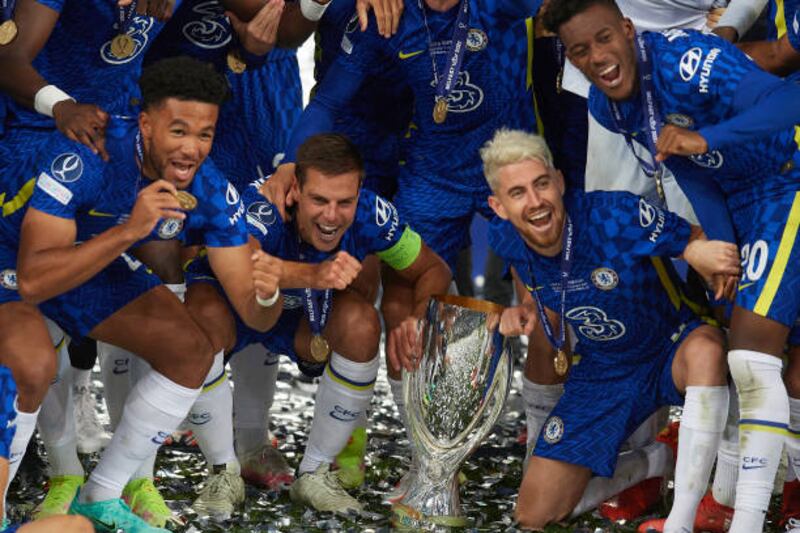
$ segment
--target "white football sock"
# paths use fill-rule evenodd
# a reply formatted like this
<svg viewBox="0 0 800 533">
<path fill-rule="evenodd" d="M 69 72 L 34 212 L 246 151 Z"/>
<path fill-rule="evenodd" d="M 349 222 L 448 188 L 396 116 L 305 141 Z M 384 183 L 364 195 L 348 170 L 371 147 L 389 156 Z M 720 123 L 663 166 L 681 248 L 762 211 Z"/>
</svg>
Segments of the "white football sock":
<svg viewBox="0 0 800 533">
<path fill-rule="evenodd" d="M 16 412 L 15 424 L 16 430 L 9 449 L 9 464 L 8 485 L 14 479 L 36 426 L 39 409 L 34 412 L 29 413 L 20 411 L 17 404 L 18 397 L 14 405 Z"/>
<path fill-rule="evenodd" d="M 272 353 L 259 344 L 254 344 L 246 347 L 231 358 L 230 363 L 234 385 L 233 394 L 233 420 L 236 448 L 239 457 L 259 451 L 268 439 L 269 412 L 273 404 L 279 368 L 279 356 Z"/>
<path fill-rule="evenodd" d="M 133 385 L 131 374 L 131 367 L 136 356 L 121 348 L 103 342 L 97 341 L 98 358 L 100 365 L 106 403 L 112 428 L 116 428 L 119 423 L 126 400 Z"/>
<path fill-rule="evenodd" d="M 672 453 L 668 446 L 660 442 L 653 442 L 645 447 L 621 453 L 618 458 L 614 473 L 613 478 L 594 477 L 590 480 L 581 499 L 572 512 L 571 517 L 576 517 L 594 508 L 611 497 L 628 488 L 646 479 L 663 476 L 667 473 L 672 457 Z"/>
<path fill-rule="evenodd" d="M 738 394 L 734 383 L 730 383 L 729 388 L 729 409 L 725 428 L 719 446 L 712 490 L 712 494 L 715 501 L 732 509 L 735 503 L 736 485 L 738 480 L 739 460 L 739 421 Z"/>
<path fill-rule="evenodd" d="M 547 385 L 538 384 L 529 380 L 527 377 L 523 376 L 522 381 L 522 396 L 525 407 L 526 420 L 527 426 L 527 449 L 526 460 L 530 455 L 544 425 L 551 412 L 558 402 L 563 393 L 563 384 Z"/>
<path fill-rule="evenodd" d="M 706 490 L 714 460 L 727 417 L 729 393 L 728 385 L 722 386 L 687 386 L 683 411 L 681 418 L 675 476 L 674 503 L 664 527 L 664 533 L 692 531 L 698 505 Z"/>
<path fill-rule="evenodd" d="M 136 384 L 126 402 L 123 416 L 110 444 L 81 492 L 81 499 L 84 503 L 118 498 L 124 486 L 144 460 L 153 454 L 184 418 L 200 393 L 201 389 L 190 389 L 177 384 L 155 371 L 151 371 Z"/>
<path fill-rule="evenodd" d="M 728 355 L 729 367 L 736 384 L 739 396 L 740 423 L 739 427 L 740 441 L 740 467 L 736 491 L 735 512 L 729 533 L 751 533 L 762 529 L 785 439 L 786 428 L 789 421 L 789 407 L 788 396 L 781 377 L 782 362 L 779 358 L 748 350 L 731 350 Z"/>
<path fill-rule="evenodd" d="M 77 442 L 73 404 L 73 372 L 80 371 L 70 366 L 68 351 L 65 342 L 58 351 L 59 370 L 56 380 L 50 387 L 42 403 L 37 423 L 39 433 L 46 450 L 49 466 L 49 473 L 50 477 L 68 475 L 84 476 L 84 471 L 77 453 Z"/>
<path fill-rule="evenodd" d="M 76 387 L 87 387 L 87 388 L 91 386 L 91 374 L 92 370 L 79 369 L 72 367 L 72 384 Z"/>
<path fill-rule="evenodd" d="M 233 402 L 232 393 L 225 368 L 224 357 L 225 352 L 221 351 L 215 355 L 213 364 L 204 382 L 202 392 L 192 407 L 187 418 L 188 426 L 193 432 L 197 438 L 199 446 L 206 459 L 209 467 L 216 465 L 238 464 L 234 449 L 234 440 L 232 420 L 233 412 Z"/>
<path fill-rule="evenodd" d="M 800 476 L 800 452 L 800 399 L 790 398 L 789 399 L 790 412 L 789 433 L 786 442 L 786 450 L 788 458 L 788 465 L 785 482 L 789 482 L 797 480 Z"/>
<path fill-rule="evenodd" d="M 314 416 L 305 453 L 298 470 L 300 474 L 313 471 L 322 463 L 331 463 L 336 456 L 346 445 L 353 430 L 358 424 L 359 420 L 368 408 L 373 395 L 374 386 L 380 364 L 379 356 L 374 357 L 370 362 L 360 363 L 348 360 L 341 355 L 334 352 L 320 380 L 315 402 Z"/>
</svg>

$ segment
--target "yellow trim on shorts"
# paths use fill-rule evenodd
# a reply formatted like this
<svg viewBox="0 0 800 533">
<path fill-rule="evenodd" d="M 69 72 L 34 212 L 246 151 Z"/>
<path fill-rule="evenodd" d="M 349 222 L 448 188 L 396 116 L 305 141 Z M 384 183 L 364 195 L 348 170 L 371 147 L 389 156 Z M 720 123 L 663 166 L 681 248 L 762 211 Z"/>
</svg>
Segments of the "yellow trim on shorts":
<svg viewBox="0 0 800 533">
<path fill-rule="evenodd" d="M 777 31 L 777 39 L 781 39 L 785 35 L 787 31 L 787 27 L 785 15 L 785 11 L 784 0 L 776 0 L 776 13 L 773 21 L 776 27 Z"/>
<path fill-rule="evenodd" d="M 2 205 L 2 213 L 3 217 L 12 215 L 26 204 L 30 199 L 33 193 L 36 181 L 36 178 L 32 178 L 26 182 L 15 196 L 7 202 L 4 202 L 5 198 L 5 193 L 0 194 L 0 205 Z"/>
<path fill-rule="evenodd" d="M 785 437 L 789 435 L 788 429 L 756 424 L 739 424 L 739 431 L 746 430 L 762 432 L 772 433 L 780 435 Z"/>
<path fill-rule="evenodd" d="M 767 316 L 781 282 L 796 239 L 800 222 L 800 192 L 795 195 L 781 239 L 778 250 L 764 286 L 753 310 L 757 314 L 763 316 Z"/>
<path fill-rule="evenodd" d="M 654 266 L 659 278 L 673 305 L 676 309 L 680 309 L 682 299 L 681 296 L 681 291 L 676 287 L 668 273 L 661 257 L 651 257 L 650 259 Z"/>
</svg>

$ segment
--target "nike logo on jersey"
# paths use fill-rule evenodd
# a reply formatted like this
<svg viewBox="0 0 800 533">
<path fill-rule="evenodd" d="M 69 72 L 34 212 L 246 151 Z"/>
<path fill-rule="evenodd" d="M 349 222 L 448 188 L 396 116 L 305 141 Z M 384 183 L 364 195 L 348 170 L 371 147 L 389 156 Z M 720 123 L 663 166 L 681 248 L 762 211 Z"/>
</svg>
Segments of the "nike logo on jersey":
<svg viewBox="0 0 800 533">
<path fill-rule="evenodd" d="M 424 53 L 425 50 L 418 50 L 420 51 L 409 52 L 411 53 L 406 53 L 402 51 L 400 51 L 398 55 L 401 60 L 406 60 Z"/>
<path fill-rule="evenodd" d="M 741 284 L 739 285 L 738 290 L 739 291 L 741 291 L 755 284 L 755 282 L 749 282 L 751 283 Z"/>
<path fill-rule="evenodd" d="M 116 216 L 115 214 L 105 213 L 94 210 L 96 209 L 92 209 L 87 213 L 91 216 L 98 217 L 112 217 Z"/>
</svg>

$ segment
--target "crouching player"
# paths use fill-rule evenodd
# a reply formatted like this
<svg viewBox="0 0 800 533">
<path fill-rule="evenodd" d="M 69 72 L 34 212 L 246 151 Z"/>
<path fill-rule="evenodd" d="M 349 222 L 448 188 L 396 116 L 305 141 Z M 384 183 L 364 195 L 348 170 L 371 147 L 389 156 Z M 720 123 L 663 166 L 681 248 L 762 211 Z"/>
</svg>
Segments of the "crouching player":
<svg viewBox="0 0 800 533">
<path fill-rule="evenodd" d="M 373 303 L 351 287 L 366 256 L 374 253 L 414 288 L 413 313 L 388 335 L 387 346 L 391 358 L 398 347 L 407 345 L 416 333 L 418 319 L 423 317 L 430 295 L 446 292 L 451 280 L 449 268 L 402 220 L 392 203 L 360 187 L 364 176 L 362 158 L 351 142 L 339 134 L 320 134 L 306 140 L 297 151 L 296 181 L 290 190 L 294 205 L 285 221 L 259 190 L 264 185 L 257 181 L 243 193 L 249 231 L 261 247 L 254 255 L 254 263 L 282 261 L 279 285 L 283 300 L 283 312 L 271 332 L 257 335 L 238 324 L 236 344 L 242 346 L 262 341 L 273 353 L 289 354 L 306 374 L 321 376 L 308 443 L 290 494 L 293 500 L 322 511 L 359 511 L 362 505 L 347 493 L 331 464 L 347 443 L 355 426 L 366 417 L 379 367 L 378 350 L 381 328 Z M 196 260 L 189 266 L 187 304 L 191 307 L 201 293 L 206 300 L 213 286 L 202 260 Z"/>
<path fill-rule="evenodd" d="M 739 273 L 737 250 L 733 244 L 706 240 L 699 229 L 627 192 L 564 192 L 563 176 L 552 167 L 552 156 L 541 137 L 520 132 L 500 131 L 482 150 L 485 174 L 493 192 L 488 202 L 500 219 L 493 223 L 489 243 L 512 267 L 515 276 L 528 290 L 522 305 L 505 311 L 500 328 L 508 336 L 542 330 L 552 347 L 546 354 L 559 374 L 567 373 L 566 324 L 570 324 L 576 333 L 582 360 L 570 372 L 561 398 L 545 423 L 522 482 L 515 514 L 523 527 L 538 528 L 586 510 L 613 494 L 621 486 L 603 478 L 625 475 L 625 463 L 636 459 L 635 454 L 618 458 L 621 443 L 660 406 L 684 404 L 675 478 L 675 501 L 664 531 L 691 531 L 696 508 L 704 492 L 724 425 L 729 400 L 722 332 L 706 324 L 687 307 L 668 260 L 658 256 L 681 256 L 722 293 L 726 281 Z M 646 454 L 648 474 L 664 470 L 663 454 Z"/>
</svg>

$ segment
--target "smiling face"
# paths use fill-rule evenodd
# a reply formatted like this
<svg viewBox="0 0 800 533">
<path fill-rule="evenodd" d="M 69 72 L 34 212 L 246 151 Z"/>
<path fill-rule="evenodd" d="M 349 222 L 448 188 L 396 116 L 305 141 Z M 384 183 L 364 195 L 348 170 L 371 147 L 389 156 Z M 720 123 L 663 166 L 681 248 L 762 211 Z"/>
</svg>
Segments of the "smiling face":
<svg viewBox="0 0 800 533">
<path fill-rule="evenodd" d="M 539 160 L 525 160 L 500 167 L 497 175 L 497 184 L 494 195 L 489 197 L 489 204 L 499 217 L 512 223 L 528 245 L 540 255 L 555 256 L 561 251 L 565 212 L 562 196 L 564 191 L 563 176 L 556 170 L 548 167 Z"/>
<path fill-rule="evenodd" d="M 163 179 L 172 183 L 179 189 L 188 188 L 198 169 L 210 152 L 219 110 L 216 104 L 168 98 L 162 102 L 152 106 L 140 114 L 139 123 L 142 136 L 144 157 L 142 162 L 144 174 L 153 179 Z"/>
<path fill-rule="evenodd" d="M 607 5 L 595 4 L 576 14 L 560 27 L 558 33 L 565 46 L 567 57 L 590 81 L 612 100 L 624 100 L 631 97 L 638 86 L 636 54 L 634 46 L 635 30 L 631 21 Z"/>
<path fill-rule="evenodd" d="M 337 248 L 345 232 L 352 224 L 355 218 L 360 186 L 360 175 L 357 170 L 333 176 L 328 176 L 312 167 L 306 170 L 304 183 L 301 187 L 296 179 L 293 185 L 292 193 L 296 201 L 295 219 L 301 239 L 320 251 L 329 252 Z"/>
</svg>

